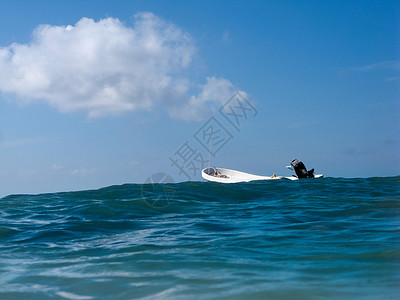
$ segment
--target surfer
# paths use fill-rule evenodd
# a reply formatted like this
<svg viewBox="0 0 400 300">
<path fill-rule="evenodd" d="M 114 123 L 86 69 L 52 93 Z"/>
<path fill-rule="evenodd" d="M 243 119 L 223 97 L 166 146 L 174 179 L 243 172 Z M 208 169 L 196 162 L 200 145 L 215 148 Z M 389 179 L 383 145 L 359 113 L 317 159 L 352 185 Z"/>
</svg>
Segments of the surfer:
<svg viewBox="0 0 400 300">
<path fill-rule="evenodd" d="M 292 159 L 291 165 L 296 174 L 299 179 L 306 178 L 314 178 L 314 169 L 312 169 L 308 171 L 307 170 L 304 164 L 300 161 L 296 159 L 294 159 L 293 161 Z"/>
<path fill-rule="evenodd" d="M 234 183 L 255 181 L 266 180 L 279 180 L 283 179 L 288 180 L 297 180 L 305 178 L 322 178 L 324 174 L 314 174 L 314 169 L 307 171 L 307 170 L 303 163 L 296 159 L 291 162 L 291 166 L 285 166 L 296 173 L 296 175 L 285 177 L 287 176 L 277 176 L 275 173 L 271 176 L 261 176 L 229 169 L 212 167 L 204 168 L 201 174 L 204 179 L 209 181 L 223 183 Z"/>
</svg>

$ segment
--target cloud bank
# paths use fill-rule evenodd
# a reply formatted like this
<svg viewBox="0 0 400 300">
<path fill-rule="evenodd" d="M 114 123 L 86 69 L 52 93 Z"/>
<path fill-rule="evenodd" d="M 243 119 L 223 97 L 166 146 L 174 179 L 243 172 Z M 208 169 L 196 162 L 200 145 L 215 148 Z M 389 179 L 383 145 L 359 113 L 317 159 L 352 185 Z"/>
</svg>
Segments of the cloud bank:
<svg viewBox="0 0 400 300">
<path fill-rule="evenodd" d="M 133 27 L 126 26 L 116 18 L 106 18 L 97 22 L 88 18 L 83 18 L 74 25 L 62 26 L 41 25 L 34 30 L 30 44 L 13 44 L 0 48 L 0 92 L 13 95 L 17 101 L 27 103 L 42 101 L 56 108 L 61 112 L 85 111 L 90 118 L 108 115 L 117 115 L 129 111 L 164 109 L 174 118 L 188 120 L 200 120 L 208 116 L 211 111 L 226 101 L 235 90 L 233 84 L 225 78 L 208 77 L 201 83 L 192 82 L 188 76 L 196 51 L 193 38 L 178 27 L 150 13 L 140 13 L 135 16 L 135 22 Z"/>
</svg>

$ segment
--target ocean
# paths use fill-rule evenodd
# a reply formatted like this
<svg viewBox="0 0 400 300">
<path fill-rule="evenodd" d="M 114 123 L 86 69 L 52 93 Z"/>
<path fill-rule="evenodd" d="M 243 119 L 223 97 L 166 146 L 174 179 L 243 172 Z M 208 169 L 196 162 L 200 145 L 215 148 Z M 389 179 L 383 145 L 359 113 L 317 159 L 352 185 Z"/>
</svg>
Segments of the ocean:
<svg viewBox="0 0 400 300">
<path fill-rule="evenodd" d="M 187 182 L 175 184 L 128 184 L 95 190 L 34 195 L 11 195 L 0 199 L 0 299 L 399 299 L 400 291 L 400 176 L 395 177 L 343 179 L 339 178 L 307 179 L 296 181 L 274 181 L 233 184 L 221 184 L 209 182 Z"/>
</svg>

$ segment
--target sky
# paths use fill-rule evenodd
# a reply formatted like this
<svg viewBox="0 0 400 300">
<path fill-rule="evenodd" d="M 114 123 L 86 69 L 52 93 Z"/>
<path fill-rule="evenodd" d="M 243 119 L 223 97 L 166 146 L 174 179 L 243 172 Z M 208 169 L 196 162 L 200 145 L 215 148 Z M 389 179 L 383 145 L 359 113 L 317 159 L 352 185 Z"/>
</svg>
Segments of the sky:
<svg viewBox="0 0 400 300">
<path fill-rule="evenodd" d="M 356 177 L 395 176 L 400 174 L 400 1 L 73 1 L 14 1 L 2 0 L 0 14 L 0 197 L 11 194 L 52 192 L 100 188 L 112 185 L 158 181 L 199 181 L 201 168 L 211 166 L 223 167 L 261 175 L 292 175 L 285 167 L 295 158 L 328 177 Z"/>
</svg>

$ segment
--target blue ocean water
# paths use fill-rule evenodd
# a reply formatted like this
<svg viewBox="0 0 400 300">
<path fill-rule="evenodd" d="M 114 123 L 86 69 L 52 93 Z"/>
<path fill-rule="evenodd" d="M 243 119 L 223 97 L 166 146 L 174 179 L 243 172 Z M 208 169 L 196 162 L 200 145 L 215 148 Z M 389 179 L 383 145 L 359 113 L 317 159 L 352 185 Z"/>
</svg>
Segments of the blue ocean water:
<svg viewBox="0 0 400 300">
<path fill-rule="evenodd" d="M 383 178 L 353 179 L 329 178 L 314 180 L 260 182 L 237 184 L 220 184 L 208 182 L 188 182 L 176 184 L 128 184 L 87 191 L 32 195 L 13 195 L 0 199 L 0 299 L 396 299 L 400 293 L 400 176 Z"/>
</svg>

